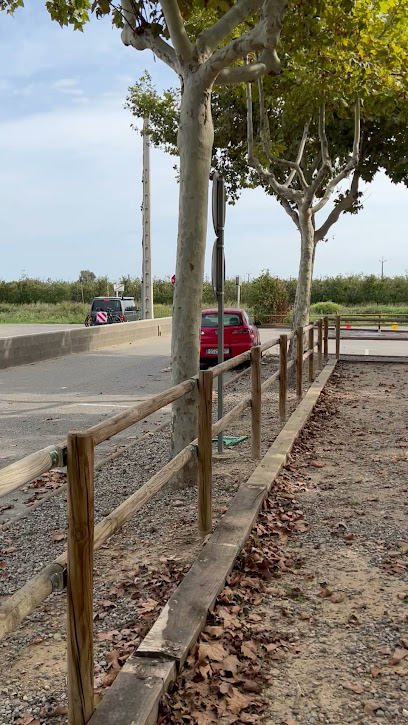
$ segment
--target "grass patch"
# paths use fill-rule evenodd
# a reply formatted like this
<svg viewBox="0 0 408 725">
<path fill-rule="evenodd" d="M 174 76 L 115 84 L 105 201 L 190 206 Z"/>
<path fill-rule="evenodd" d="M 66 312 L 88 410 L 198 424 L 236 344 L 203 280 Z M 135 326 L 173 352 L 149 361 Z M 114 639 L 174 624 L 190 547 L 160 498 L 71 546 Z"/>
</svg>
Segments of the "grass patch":
<svg viewBox="0 0 408 725">
<path fill-rule="evenodd" d="M 75 324 L 79 324 L 84 323 L 85 318 L 89 311 L 89 305 L 80 303 L 70 302 L 55 303 L 57 304 L 45 303 L 21 304 L 14 304 L 0 303 L 0 324 L 32 324 L 36 323 Z"/>
</svg>

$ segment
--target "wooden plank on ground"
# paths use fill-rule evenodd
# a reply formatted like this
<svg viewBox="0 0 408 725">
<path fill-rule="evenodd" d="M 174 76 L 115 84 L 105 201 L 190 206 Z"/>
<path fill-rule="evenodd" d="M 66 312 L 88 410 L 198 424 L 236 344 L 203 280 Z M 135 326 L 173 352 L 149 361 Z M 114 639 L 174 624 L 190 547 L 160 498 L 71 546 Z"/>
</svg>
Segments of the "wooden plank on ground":
<svg viewBox="0 0 408 725">
<path fill-rule="evenodd" d="M 212 608 L 218 595 L 222 589 L 226 579 L 233 567 L 238 551 L 235 545 L 214 543 L 210 540 L 205 546 L 177 589 L 171 597 L 153 626 L 137 650 L 138 655 L 145 656 L 173 657 L 178 666 L 182 665 L 203 627 L 207 616 L 208 610 Z"/>
<path fill-rule="evenodd" d="M 252 477 L 247 482 L 241 485 L 227 511 L 221 519 L 211 538 L 211 542 L 219 544 L 229 544 L 235 546 L 239 552 L 243 547 L 252 529 L 263 502 L 268 492 L 268 483 L 251 483 Z"/>
<path fill-rule="evenodd" d="M 156 725 L 160 699 L 176 676 L 176 667 L 174 661 L 160 661 L 132 656 L 127 661 L 105 697 L 89 721 L 89 725 L 130 725 L 134 723 L 142 723 L 146 725 Z"/>
<path fill-rule="evenodd" d="M 182 665 L 205 624 L 208 612 L 213 607 L 240 550 L 246 542 L 263 501 L 287 458 L 299 434 L 310 416 L 321 391 L 335 368 L 337 361 L 333 360 L 324 368 L 280 433 L 259 466 L 248 480 L 240 486 L 228 510 L 219 523 L 210 539 L 201 551 L 197 559 L 165 607 L 134 655 L 125 666 L 90 721 L 91 725 L 152 725 L 156 722 L 158 704 L 163 693 L 174 676 L 175 669 Z M 164 676 L 145 674 L 137 668 L 143 665 L 145 657 L 148 664 L 147 673 L 156 667 L 174 668 L 166 686 Z"/>
</svg>

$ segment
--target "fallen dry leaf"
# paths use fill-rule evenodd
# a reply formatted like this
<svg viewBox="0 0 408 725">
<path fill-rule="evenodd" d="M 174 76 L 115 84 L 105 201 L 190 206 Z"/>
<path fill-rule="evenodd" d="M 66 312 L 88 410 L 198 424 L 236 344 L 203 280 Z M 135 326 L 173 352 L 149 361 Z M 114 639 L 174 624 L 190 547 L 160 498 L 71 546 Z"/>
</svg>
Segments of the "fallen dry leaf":
<svg viewBox="0 0 408 725">
<path fill-rule="evenodd" d="M 371 716 L 375 716 L 376 711 L 380 709 L 382 707 L 380 702 L 375 700 L 367 700 L 364 704 L 364 711 L 366 715 Z"/>
<path fill-rule="evenodd" d="M 200 662 L 206 658 L 211 661 L 222 662 L 226 658 L 228 654 L 222 645 L 218 643 L 214 642 L 215 643 L 200 643 L 198 653 Z"/>
<path fill-rule="evenodd" d="M 148 599 L 148 600 L 142 603 L 141 602 L 140 609 L 144 612 L 150 612 L 154 610 L 158 605 L 158 602 L 152 599 Z"/>
<path fill-rule="evenodd" d="M 35 645 L 40 643 L 43 641 L 43 637 L 39 634 L 34 637 L 34 638 L 30 643 L 30 645 Z"/>
<path fill-rule="evenodd" d="M 191 714 L 197 724 L 198 725 L 210 725 L 215 722 L 215 718 L 205 712 L 201 712 L 197 710 L 194 710 Z"/>
<path fill-rule="evenodd" d="M 330 601 L 334 603 L 340 603 L 344 601 L 345 597 L 343 593 L 338 592 L 333 594 L 332 594 L 330 598 Z"/>
<path fill-rule="evenodd" d="M 360 684 L 359 683 L 355 684 L 348 683 L 345 685 L 346 689 L 350 690 L 357 694 L 362 694 L 360 693 L 364 692 L 364 687 Z"/>
<path fill-rule="evenodd" d="M 234 675 L 237 673 L 238 668 L 240 664 L 239 659 L 234 655 L 229 655 L 222 661 L 221 665 L 224 670 L 230 672 Z"/>
<path fill-rule="evenodd" d="M 233 685 L 229 685 L 227 694 L 228 700 L 228 708 L 233 714 L 238 715 L 240 711 L 248 707 L 252 702 L 251 698 L 244 695 L 235 687 Z"/>
<path fill-rule="evenodd" d="M 325 587 L 319 592 L 318 596 L 323 599 L 332 597 L 333 595 L 333 593 L 329 588 Z"/>
<path fill-rule="evenodd" d="M 241 652 L 243 656 L 254 660 L 256 659 L 256 644 L 251 639 L 250 641 L 242 643 L 241 648 Z"/>
<path fill-rule="evenodd" d="M 391 658 L 390 663 L 392 665 L 398 665 L 400 661 L 406 658 L 408 654 L 408 649 L 396 649 L 393 654 Z"/>
<path fill-rule="evenodd" d="M 58 542 L 63 540 L 67 538 L 67 533 L 61 530 L 51 531 L 51 537 L 54 542 Z"/>
</svg>

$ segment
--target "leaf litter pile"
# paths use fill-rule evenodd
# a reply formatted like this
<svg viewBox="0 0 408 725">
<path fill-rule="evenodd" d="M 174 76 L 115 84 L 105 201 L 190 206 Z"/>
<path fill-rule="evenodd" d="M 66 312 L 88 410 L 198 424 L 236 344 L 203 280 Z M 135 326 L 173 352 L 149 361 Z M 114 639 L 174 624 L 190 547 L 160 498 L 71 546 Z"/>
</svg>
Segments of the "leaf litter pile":
<svg viewBox="0 0 408 725">
<path fill-rule="evenodd" d="M 269 725 L 314 725 L 319 723 L 365 725 L 376 722 L 408 723 L 408 477 L 408 385 L 405 365 L 377 364 L 342 364 L 334 374 L 264 507 L 247 545 L 207 621 L 206 626 L 170 693 L 163 698 L 158 722 L 162 725 L 228 725 L 254 722 Z"/>
</svg>

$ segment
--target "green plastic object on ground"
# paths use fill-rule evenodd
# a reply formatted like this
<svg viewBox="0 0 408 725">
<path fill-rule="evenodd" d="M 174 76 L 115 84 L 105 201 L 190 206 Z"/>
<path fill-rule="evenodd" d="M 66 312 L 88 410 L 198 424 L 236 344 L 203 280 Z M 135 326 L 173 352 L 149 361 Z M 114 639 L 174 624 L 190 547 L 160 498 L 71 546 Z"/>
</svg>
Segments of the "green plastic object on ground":
<svg viewBox="0 0 408 725">
<path fill-rule="evenodd" d="M 225 447 L 229 447 L 234 446 L 248 439 L 248 436 L 223 436 L 223 442 Z M 218 438 L 217 437 L 213 438 L 213 442 L 217 442 Z"/>
</svg>

